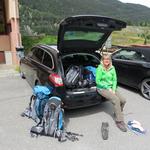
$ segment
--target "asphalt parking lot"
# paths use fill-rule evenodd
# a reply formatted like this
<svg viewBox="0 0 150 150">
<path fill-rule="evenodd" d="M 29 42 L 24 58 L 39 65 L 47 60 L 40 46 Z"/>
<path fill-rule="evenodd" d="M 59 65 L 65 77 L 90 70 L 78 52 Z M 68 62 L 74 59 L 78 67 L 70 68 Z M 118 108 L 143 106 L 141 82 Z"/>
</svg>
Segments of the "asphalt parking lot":
<svg viewBox="0 0 150 150">
<path fill-rule="evenodd" d="M 20 115 L 23 110 L 27 107 L 32 90 L 28 84 L 25 80 L 20 79 L 20 77 L 2 77 L 0 80 L 0 143 L 0 150 L 63 150 L 150 150 L 150 141 L 149 143 L 150 135 L 149 131 L 150 127 L 150 101 L 145 99 L 138 93 L 132 90 L 123 87 L 119 87 L 119 89 L 122 94 L 127 100 L 127 104 L 124 111 L 125 121 L 126 122 L 134 119 L 139 121 L 142 123 L 143 127 L 147 129 L 147 134 L 139 136 L 136 135 L 130 131 L 126 133 L 121 132 L 115 125 L 113 118 L 112 106 L 108 101 L 98 106 L 82 109 L 67 111 L 65 120 L 66 120 L 67 131 L 70 131 L 83 134 L 85 136 L 80 138 L 80 140 L 76 142 L 72 142 L 68 141 L 64 143 L 59 143 L 56 139 L 44 136 L 36 138 L 31 138 L 29 132 L 31 127 L 35 124 L 33 121 L 26 118 L 22 118 Z M 101 125 L 104 120 L 108 122 L 110 127 L 109 130 L 109 139 L 106 141 L 102 140 L 100 131 Z"/>
</svg>

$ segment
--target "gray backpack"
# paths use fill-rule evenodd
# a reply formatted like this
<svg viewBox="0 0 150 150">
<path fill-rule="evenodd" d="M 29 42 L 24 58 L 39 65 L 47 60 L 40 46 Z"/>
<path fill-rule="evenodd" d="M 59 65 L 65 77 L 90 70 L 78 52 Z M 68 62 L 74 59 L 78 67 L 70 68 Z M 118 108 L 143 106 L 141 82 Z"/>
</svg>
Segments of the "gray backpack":
<svg viewBox="0 0 150 150">
<path fill-rule="evenodd" d="M 67 87 L 72 89 L 73 88 L 77 86 L 80 78 L 81 78 L 81 67 L 77 66 L 73 66 L 69 67 L 70 68 L 66 71 L 65 76 L 65 84 Z"/>
<path fill-rule="evenodd" d="M 52 96 L 46 104 L 44 109 L 42 122 L 38 123 L 37 125 L 32 127 L 30 131 L 32 137 L 34 137 L 36 135 L 44 135 L 53 137 L 58 138 L 59 141 L 62 142 L 66 141 L 67 139 L 73 141 L 77 141 L 78 139 L 79 141 L 78 136 L 84 136 L 76 133 L 74 133 L 65 131 L 64 126 L 64 111 L 62 107 L 61 106 L 62 103 L 60 98 L 55 96 Z"/>
<path fill-rule="evenodd" d="M 54 136 L 54 137 L 57 136 L 57 132 L 58 132 L 62 131 L 64 127 L 63 128 L 64 123 L 63 116 L 64 111 L 61 107 L 61 99 L 58 97 L 54 96 L 50 98 L 44 109 L 43 119 L 44 127 L 44 131 L 45 135 Z"/>
<path fill-rule="evenodd" d="M 62 103 L 60 98 L 55 96 L 52 96 L 48 101 L 45 106 L 43 114 L 43 117 L 41 121 L 37 125 L 32 127 L 30 131 L 31 135 L 31 136 L 38 135 L 44 135 L 53 137 L 57 137 L 60 141 L 65 141 L 67 140 L 66 137 L 64 130 L 64 115 L 63 117 L 64 112 L 63 108 L 61 106 Z"/>
</svg>

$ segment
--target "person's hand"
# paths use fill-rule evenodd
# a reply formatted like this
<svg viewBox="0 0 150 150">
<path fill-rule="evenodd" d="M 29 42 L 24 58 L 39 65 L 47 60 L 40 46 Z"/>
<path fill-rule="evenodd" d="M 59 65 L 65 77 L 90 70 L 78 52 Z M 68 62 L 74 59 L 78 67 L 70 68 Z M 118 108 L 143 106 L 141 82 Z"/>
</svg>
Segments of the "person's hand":
<svg viewBox="0 0 150 150">
<path fill-rule="evenodd" d="M 108 90 L 113 93 L 114 95 L 115 93 L 116 92 L 111 89 Z"/>
<path fill-rule="evenodd" d="M 116 94 L 116 92 L 112 90 L 113 94 Z"/>
</svg>

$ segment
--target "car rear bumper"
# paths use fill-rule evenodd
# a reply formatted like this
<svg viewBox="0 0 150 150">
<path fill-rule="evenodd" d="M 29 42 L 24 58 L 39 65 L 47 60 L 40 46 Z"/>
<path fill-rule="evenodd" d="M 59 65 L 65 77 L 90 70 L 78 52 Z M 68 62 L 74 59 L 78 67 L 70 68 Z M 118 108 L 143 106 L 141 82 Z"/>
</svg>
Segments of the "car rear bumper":
<svg viewBox="0 0 150 150">
<path fill-rule="evenodd" d="M 81 89 L 77 90 L 69 91 L 66 92 L 66 95 L 63 101 L 64 103 L 64 107 L 67 109 L 74 109 L 79 108 L 86 107 L 99 104 L 102 102 L 102 97 L 97 93 L 96 88 L 97 87 L 92 87 L 94 88 Z"/>
</svg>

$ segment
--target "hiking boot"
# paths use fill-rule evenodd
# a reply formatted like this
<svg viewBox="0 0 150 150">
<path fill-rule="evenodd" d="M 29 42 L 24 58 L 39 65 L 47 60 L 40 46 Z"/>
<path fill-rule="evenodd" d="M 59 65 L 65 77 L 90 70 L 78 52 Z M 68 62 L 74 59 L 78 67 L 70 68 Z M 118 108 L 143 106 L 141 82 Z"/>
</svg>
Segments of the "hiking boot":
<svg viewBox="0 0 150 150">
<path fill-rule="evenodd" d="M 121 106 L 121 112 L 123 112 L 124 107 L 126 103 L 122 103 Z"/>
<path fill-rule="evenodd" d="M 122 121 L 116 121 L 116 124 L 119 129 L 123 132 L 127 132 L 127 129 L 125 123 Z"/>
<path fill-rule="evenodd" d="M 115 119 L 116 117 L 116 113 L 114 111 L 113 115 Z"/>
<path fill-rule="evenodd" d="M 108 122 L 102 122 L 101 131 L 102 136 L 103 140 L 107 140 L 108 138 L 109 126 Z"/>
</svg>

